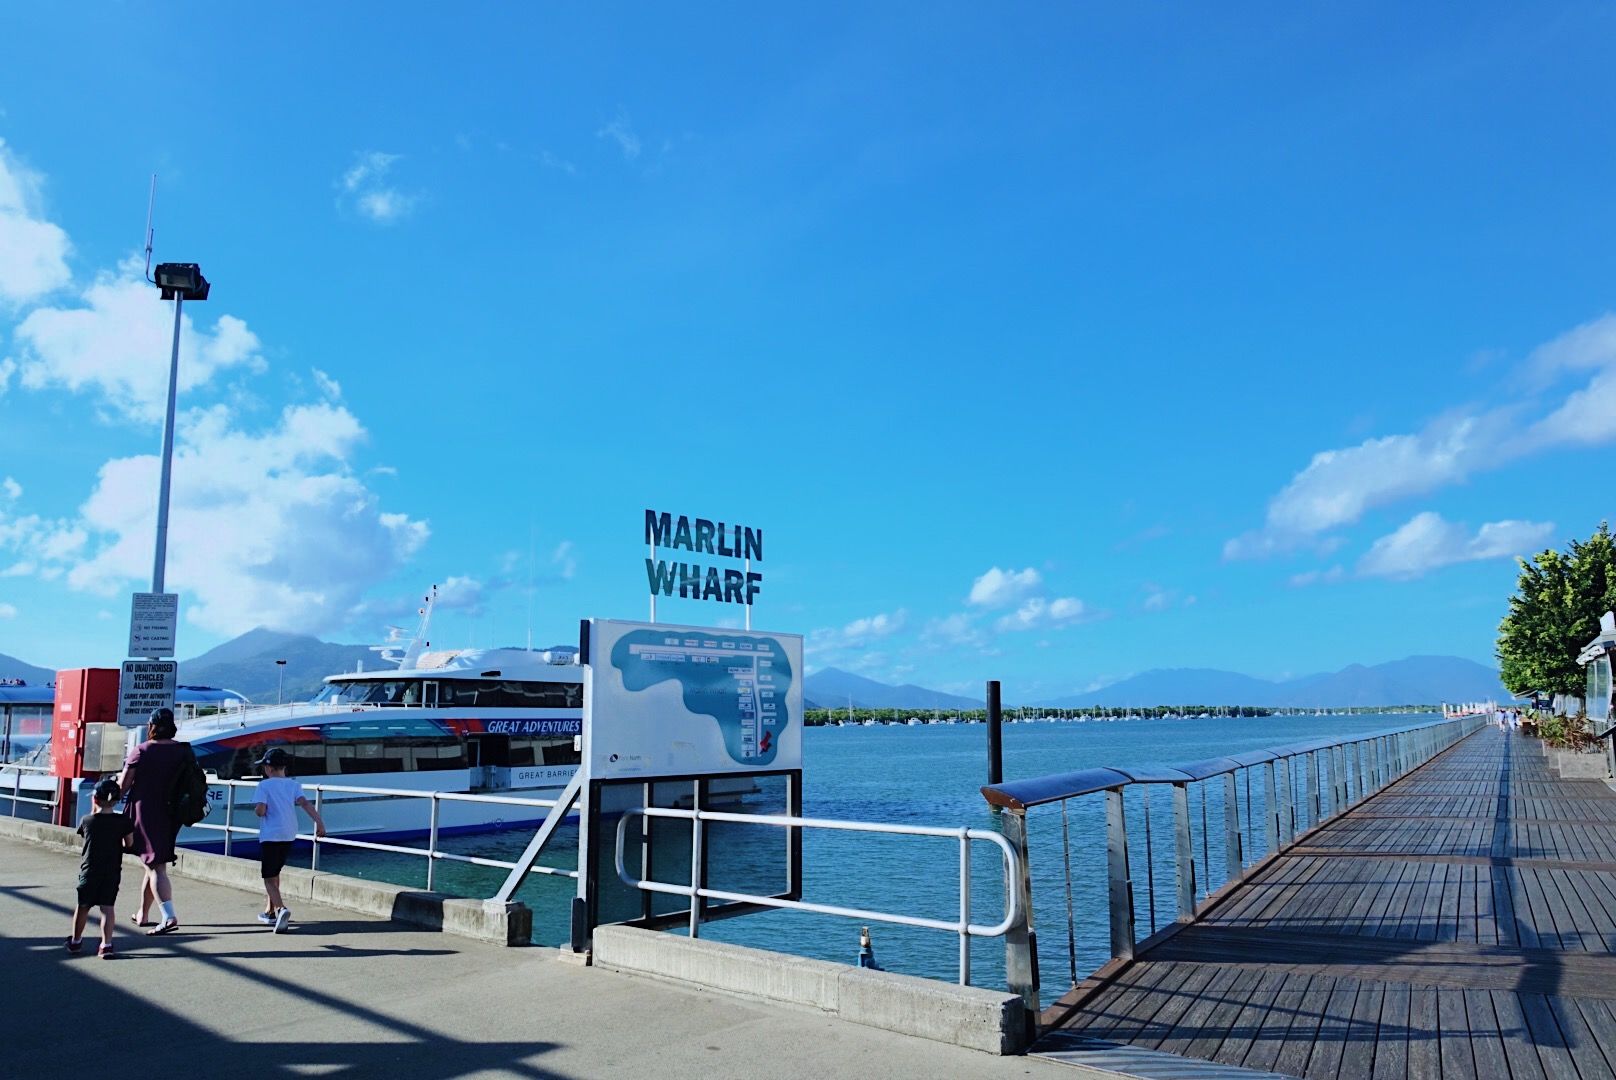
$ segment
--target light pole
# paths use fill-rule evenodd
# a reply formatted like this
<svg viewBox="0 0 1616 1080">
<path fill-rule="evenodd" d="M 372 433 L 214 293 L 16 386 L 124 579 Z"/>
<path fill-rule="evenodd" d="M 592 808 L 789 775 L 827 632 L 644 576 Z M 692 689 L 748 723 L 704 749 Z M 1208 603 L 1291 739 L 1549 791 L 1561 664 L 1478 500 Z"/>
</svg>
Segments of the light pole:
<svg viewBox="0 0 1616 1080">
<path fill-rule="evenodd" d="M 282 691 L 284 670 L 287 660 L 283 659 L 278 659 L 274 661 L 277 666 L 277 705 L 282 704 Z"/>
<path fill-rule="evenodd" d="M 162 300 L 174 300 L 174 326 L 161 463 L 159 498 L 152 582 L 152 592 L 162 594 L 164 589 L 169 502 L 176 405 L 177 379 L 182 309 L 184 300 L 202 301 L 207 299 L 211 285 L 203 276 L 198 263 L 165 263 L 157 265 L 152 281 L 159 287 Z"/>
</svg>

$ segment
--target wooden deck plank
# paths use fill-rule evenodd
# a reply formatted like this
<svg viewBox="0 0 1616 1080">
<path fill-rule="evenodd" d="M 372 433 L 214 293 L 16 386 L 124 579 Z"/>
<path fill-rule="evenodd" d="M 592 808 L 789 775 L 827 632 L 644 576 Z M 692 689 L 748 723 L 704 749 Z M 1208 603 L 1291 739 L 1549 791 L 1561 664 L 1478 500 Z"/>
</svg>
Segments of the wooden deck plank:
<svg viewBox="0 0 1616 1080">
<path fill-rule="evenodd" d="M 1070 1027 L 1087 1035 L 1228 1065 L 1331 1080 L 1602 1077 L 1616 1078 L 1616 795 L 1601 782 L 1562 781 L 1533 744 L 1486 730 L 1319 828 L 1238 887 L 1206 917 L 1141 953 L 1132 974 L 1126 972 L 1073 1017 Z"/>
<path fill-rule="evenodd" d="M 1510 1073 L 1497 1018 L 1490 994 L 1487 990 L 1467 989 L 1463 993 L 1467 1023 L 1477 1076 L 1483 1078 L 1508 1077 Z"/>
<path fill-rule="evenodd" d="M 1516 993 L 1505 990 L 1488 991 L 1493 1008 L 1511 1080 L 1544 1080 L 1546 1074 L 1533 1041 Z"/>
<path fill-rule="evenodd" d="M 1437 992 L 1439 1034 L 1438 1040 L 1442 1080 L 1475 1080 L 1477 1073 L 1470 1035 L 1470 1025 L 1463 990 L 1444 989 Z"/>
</svg>

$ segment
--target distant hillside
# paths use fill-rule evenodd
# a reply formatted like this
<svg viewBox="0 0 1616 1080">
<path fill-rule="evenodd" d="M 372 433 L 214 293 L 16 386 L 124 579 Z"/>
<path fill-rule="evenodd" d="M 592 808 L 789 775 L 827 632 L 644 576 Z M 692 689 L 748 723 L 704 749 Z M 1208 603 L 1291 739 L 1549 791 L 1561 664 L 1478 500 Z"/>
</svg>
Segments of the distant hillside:
<svg viewBox="0 0 1616 1080">
<path fill-rule="evenodd" d="M 1496 670 L 1463 658 L 1447 656 L 1418 656 L 1371 666 L 1354 664 L 1335 672 L 1277 681 L 1211 669 L 1160 669 L 1148 671 L 1093 692 L 1044 701 L 1037 704 L 1068 708 L 1168 704 L 1240 704 L 1275 707 L 1366 706 L 1448 702 L 1508 698 Z"/>
<path fill-rule="evenodd" d="M 806 676 L 804 683 L 804 697 L 818 704 L 805 707 L 846 708 L 850 698 L 856 708 L 982 709 L 984 701 L 944 693 L 913 685 L 893 686 L 835 668 L 826 668 Z"/>
<path fill-rule="evenodd" d="M 45 685 L 55 682 L 56 670 L 37 667 L 5 654 L 0 654 L 0 678 L 12 678 L 21 679 L 31 685 Z"/>
<path fill-rule="evenodd" d="M 180 664 L 179 679 L 189 685 L 207 685 L 236 690 L 257 703 L 274 703 L 277 692 L 277 658 L 286 660 L 283 690 L 284 701 L 307 700 L 319 691 L 326 675 L 354 670 L 361 662 L 368 668 L 384 666 L 368 646 L 327 643 L 312 636 L 284 633 L 259 627 Z"/>
</svg>

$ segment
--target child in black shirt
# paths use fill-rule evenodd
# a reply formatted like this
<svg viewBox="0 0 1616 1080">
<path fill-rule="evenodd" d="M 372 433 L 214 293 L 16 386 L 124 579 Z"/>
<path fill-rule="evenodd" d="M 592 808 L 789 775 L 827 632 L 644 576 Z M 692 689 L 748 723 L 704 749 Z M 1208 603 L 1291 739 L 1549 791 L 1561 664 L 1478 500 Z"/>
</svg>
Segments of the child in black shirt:
<svg viewBox="0 0 1616 1080">
<path fill-rule="evenodd" d="M 125 815 L 112 808 L 122 795 L 118 782 L 103 778 L 94 791 L 95 812 L 80 820 L 76 831 L 84 838 L 72 935 L 66 943 L 69 953 L 78 953 L 82 947 L 82 937 L 91 907 L 99 907 L 101 916 L 101 940 L 97 955 L 109 959 L 113 952 L 112 934 L 116 920 L 114 909 L 121 879 L 123 853 L 130 845 L 134 826 Z"/>
</svg>

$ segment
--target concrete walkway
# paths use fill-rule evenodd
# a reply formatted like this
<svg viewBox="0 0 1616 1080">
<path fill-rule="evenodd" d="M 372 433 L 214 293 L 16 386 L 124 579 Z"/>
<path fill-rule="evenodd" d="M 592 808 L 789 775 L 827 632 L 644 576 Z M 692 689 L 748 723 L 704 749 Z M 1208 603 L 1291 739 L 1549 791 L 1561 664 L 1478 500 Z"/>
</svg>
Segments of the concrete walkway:
<svg viewBox="0 0 1616 1080">
<path fill-rule="evenodd" d="M 552 950 L 499 948 L 331 909 L 301 905 L 292 932 L 276 936 L 252 921 L 261 901 L 242 891 L 177 879 L 181 934 L 147 939 L 126 922 L 137 881 L 126 874 L 115 960 L 96 958 L 93 915 L 83 955 L 66 953 L 77 860 L 32 845 L 0 839 L 0 1041 L 11 1075 L 28 1063 L 36 1071 L 134 1070 L 140 1076 L 384 1076 L 402 1079 L 489 1076 L 715 1078 L 1047 1077 L 1062 1080 L 1098 1074 L 1028 1058 L 999 1058 L 825 1017 L 563 963 Z"/>
</svg>

